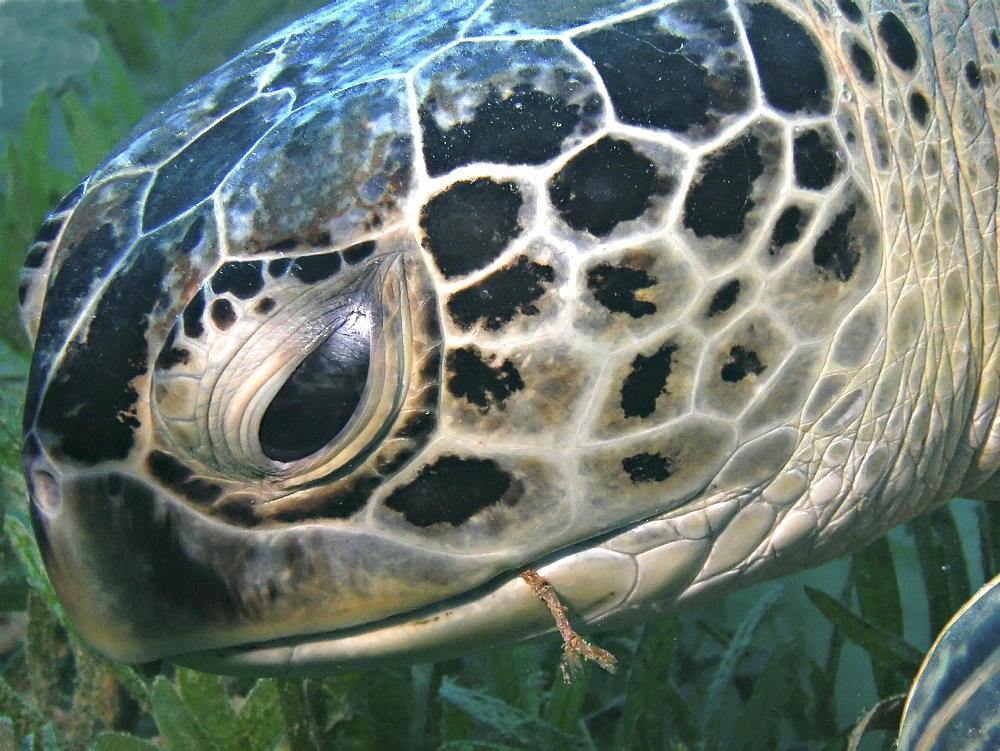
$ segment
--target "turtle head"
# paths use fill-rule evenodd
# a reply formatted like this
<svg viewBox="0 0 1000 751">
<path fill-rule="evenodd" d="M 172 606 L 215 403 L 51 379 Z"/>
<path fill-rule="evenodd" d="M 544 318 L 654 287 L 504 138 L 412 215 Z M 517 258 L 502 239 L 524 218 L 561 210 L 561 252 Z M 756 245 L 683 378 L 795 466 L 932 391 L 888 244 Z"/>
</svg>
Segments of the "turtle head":
<svg viewBox="0 0 1000 751">
<path fill-rule="evenodd" d="M 141 123 L 110 158 L 53 211 L 33 244 L 22 277 L 23 318 L 35 345 L 24 419 L 24 467 L 30 488 L 32 520 L 48 571 L 67 613 L 89 641 L 114 658 L 132 660 L 355 626 L 421 605 L 467 587 L 459 573 L 438 559 L 413 555 L 412 544 L 360 523 L 372 495 L 429 443 L 436 432 L 442 355 L 439 310 L 430 270 L 406 212 L 413 185 L 413 144 L 402 81 L 360 83 L 337 95 L 311 89 L 306 69 L 266 70 L 266 61 L 289 56 L 323 65 L 315 50 L 333 30 L 315 17 L 239 57 Z M 461 467 L 467 481 L 475 468 Z"/>
<path fill-rule="evenodd" d="M 385 238 L 308 257 L 226 262 L 206 279 L 178 314 L 165 299 L 128 280 L 140 268 L 134 264 L 101 295 L 94 316 L 82 311 L 75 332 L 47 362 L 36 348 L 23 457 L 32 499 L 32 521 L 49 574 L 70 616 L 89 640 L 117 658 L 136 660 L 191 647 L 192 633 L 201 647 L 250 640 L 279 632 L 327 629 L 371 618 L 371 601 L 391 612 L 401 605 L 378 570 L 403 564 L 404 552 L 361 568 L 368 573 L 358 582 L 358 560 L 380 549 L 379 541 L 335 524 L 360 512 L 374 489 L 425 445 L 435 429 L 440 340 L 433 306 L 427 305 L 420 272 L 406 254 Z M 158 327 L 158 304 L 174 325 Z"/>
<path fill-rule="evenodd" d="M 907 417 L 910 403 L 933 398 L 904 384 L 917 370 L 887 365 L 887 352 L 924 352 L 927 331 L 947 331 L 955 389 L 977 390 L 971 362 L 964 266 L 942 278 L 933 231 L 911 233 L 901 204 L 908 173 L 893 160 L 919 152 L 918 131 L 873 106 L 896 87 L 898 61 L 864 45 L 847 17 L 783 3 L 680 0 L 641 7 L 610 3 L 601 19 L 565 2 L 536 7 L 464 1 L 376 14 L 359 3 L 336 3 L 258 45 L 171 100 L 142 124 L 49 216 L 27 258 L 21 290 L 26 327 L 35 340 L 24 421 L 24 461 L 39 545 L 56 590 L 84 637 L 110 655 L 127 661 L 162 657 L 226 671 L 275 672 L 437 656 L 551 632 L 554 624 L 517 572 L 537 566 L 586 624 L 645 618 L 857 547 L 957 487 L 964 468 L 920 474 L 972 454 L 943 439 L 971 425 L 968 404 L 948 412 L 950 423 Z M 925 312 L 941 308 L 944 323 L 935 330 Z"/>
<path fill-rule="evenodd" d="M 559 457 L 484 443 L 508 397 L 525 387 L 517 369 L 469 344 L 472 332 L 518 322 L 558 296 L 550 283 L 568 271 L 552 247 L 539 245 L 532 262 L 503 257 L 515 242 L 525 247 L 530 190 L 512 176 L 460 179 L 440 175 L 431 190 L 420 159 L 406 80 L 356 69 L 350 81 L 330 58 L 331 46 L 344 43 L 329 12 L 308 19 L 224 66 L 140 124 L 111 157 L 53 211 L 33 245 L 22 276 L 23 318 L 35 345 L 25 412 L 23 464 L 30 490 L 32 519 L 45 565 L 69 616 L 89 642 L 115 658 L 132 661 L 226 648 L 259 651 L 259 644 L 320 645 L 393 619 L 426 621 L 428 611 L 587 533 L 571 532 L 571 506 Z M 557 346 L 557 310 L 551 309 L 535 366 L 547 399 L 506 415 L 527 425 L 556 426 L 573 416 L 581 394 L 567 385 L 594 377 Z M 445 356 L 442 289 L 450 291 L 451 336 L 463 343 Z M 516 285 L 474 284 L 488 266 Z M 379 637 L 366 649 L 372 656 L 394 651 L 392 638 Z M 447 367 L 449 409 L 441 408 Z M 284 652 L 263 662 L 288 662 Z"/>
</svg>

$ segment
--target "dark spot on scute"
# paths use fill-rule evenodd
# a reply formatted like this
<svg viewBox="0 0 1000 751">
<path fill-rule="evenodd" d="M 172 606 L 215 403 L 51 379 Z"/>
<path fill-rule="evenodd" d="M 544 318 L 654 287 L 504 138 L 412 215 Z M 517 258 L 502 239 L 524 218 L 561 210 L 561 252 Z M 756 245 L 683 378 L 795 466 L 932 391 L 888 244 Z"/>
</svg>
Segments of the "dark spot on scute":
<svg viewBox="0 0 1000 751">
<path fill-rule="evenodd" d="M 294 259 L 290 268 L 290 274 L 304 284 L 313 284 L 326 279 L 338 273 L 342 266 L 340 253 L 332 253 L 310 256 L 304 256 Z"/>
<path fill-rule="evenodd" d="M 917 47 L 912 36 L 898 15 L 888 11 L 880 19 L 877 28 L 877 34 L 884 45 L 887 56 L 892 63 L 902 70 L 911 71 L 915 68 L 918 61 L 918 52 Z"/>
<path fill-rule="evenodd" d="M 218 329 L 223 332 L 229 329 L 235 323 L 237 315 L 235 310 L 229 299 L 221 298 L 213 301 L 210 314 L 213 322 Z"/>
<path fill-rule="evenodd" d="M 193 503 L 203 505 L 207 503 L 211 503 L 222 494 L 222 488 L 214 483 L 199 477 L 195 477 L 176 489 L 178 493 L 186 498 Z"/>
<path fill-rule="evenodd" d="M 437 266 L 446 277 L 455 277 L 483 268 L 496 259 L 519 234 L 522 228 L 518 215 L 524 200 L 517 186 L 510 182 L 498 182 L 485 178 L 457 183 L 430 199 L 421 210 L 420 225 L 425 235 L 423 245 L 432 256 Z"/>
<path fill-rule="evenodd" d="M 723 381 L 730 383 L 737 383 L 751 374 L 759 375 L 767 368 L 759 359 L 757 353 L 742 346 L 737 345 L 730 348 L 730 360 L 722 366 L 721 375 Z"/>
<path fill-rule="evenodd" d="M 259 293 L 264 287 L 263 273 L 263 264 L 258 261 L 242 261 L 238 262 L 228 262 L 222 265 L 211 277 L 211 288 L 218 296 L 227 292 L 242 300 L 250 299 Z"/>
<path fill-rule="evenodd" d="M 179 364 L 187 363 L 190 357 L 190 350 L 175 347 L 175 342 L 178 330 L 176 325 L 171 331 L 163 345 L 156 361 L 156 368 L 160 370 L 168 370 Z"/>
<path fill-rule="evenodd" d="M 282 277 L 288 270 L 292 262 L 291 259 L 285 258 L 271 260 L 268 264 L 268 273 L 271 277 L 276 279 Z"/>
<path fill-rule="evenodd" d="M 751 197 L 754 181 L 763 174 L 764 166 L 757 137 L 749 133 L 742 138 L 705 157 L 701 173 L 689 190 L 684 207 L 684 226 L 690 229 L 699 237 L 709 236 L 719 238 L 735 237 L 743 231 L 746 217 L 755 204 Z"/>
<path fill-rule="evenodd" d="M 635 484 L 655 482 L 663 482 L 671 476 L 671 461 L 658 453 L 654 454 L 644 452 L 624 458 L 622 462 L 622 468 L 629 476 L 631 482 Z"/>
<path fill-rule="evenodd" d="M 855 40 L 851 42 L 849 53 L 851 62 L 856 72 L 863 82 L 871 85 L 875 82 L 877 71 L 874 61 L 866 48 L 859 41 Z"/>
<path fill-rule="evenodd" d="M 23 305 L 26 301 L 29 289 L 30 289 L 30 282 L 27 280 L 22 280 L 18 286 L 18 296 L 19 304 Z"/>
<path fill-rule="evenodd" d="M 867 135 L 872 156 L 870 160 L 879 171 L 886 171 L 890 169 L 891 159 L 891 148 L 885 123 L 872 107 L 866 107 L 863 116 L 864 127 Z"/>
<path fill-rule="evenodd" d="M 245 494 L 233 494 L 220 499 L 210 508 L 211 514 L 222 521 L 236 526 L 248 528 L 256 526 L 262 521 L 256 512 L 253 497 Z"/>
<path fill-rule="evenodd" d="M 824 271 L 832 275 L 841 282 L 848 282 L 861 259 L 861 251 L 858 247 L 850 226 L 856 214 L 856 206 L 852 205 L 836 216 L 829 226 L 818 239 L 813 250 L 813 262 Z"/>
<path fill-rule="evenodd" d="M 414 415 L 410 416 L 402 426 L 398 430 L 395 435 L 400 438 L 418 440 L 426 439 L 435 429 L 437 425 L 437 421 L 435 415 L 430 412 L 419 412 Z"/>
<path fill-rule="evenodd" d="M 57 237 L 64 224 L 65 217 L 60 217 L 56 218 L 50 217 L 43 223 L 34 239 L 34 243 L 49 243 Z"/>
<path fill-rule="evenodd" d="M 311 509 L 310 517 L 319 518 L 347 519 L 366 506 L 373 493 L 382 482 L 376 477 L 361 477 L 354 482 L 349 489 L 332 493 L 323 499 L 321 503 Z"/>
<path fill-rule="evenodd" d="M 772 5 L 762 3 L 749 5 L 747 9 L 750 22 L 747 29 L 748 37 L 766 100 L 778 110 L 789 113 L 804 111 L 819 114 L 828 114 L 832 105 L 830 83 L 822 55 L 813 37 L 796 21 Z"/>
<path fill-rule="evenodd" d="M 910 112 L 916 121 L 922 126 L 927 126 L 930 110 L 930 106 L 926 97 L 920 91 L 912 91 L 908 100 Z"/>
<path fill-rule="evenodd" d="M 473 346 L 452 350 L 446 358 L 447 386 L 450 393 L 457 398 L 464 398 L 476 406 L 482 414 L 486 414 L 494 405 L 503 410 L 505 400 L 525 387 L 517 368 L 507 359 L 496 365 L 492 365 L 484 361 L 479 350 Z"/>
<path fill-rule="evenodd" d="M 317 234 L 308 236 L 305 239 L 307 244 L 313 247 L 329 247 L 332 241 L 332 235 L 327 231 L 322 231 Z M 363 252 L 360 247 L 368 244 L 366 243 L 359 243 L 358 245 L 353 247 L 358 249 L 357 252 Z M 345 253 L 352 250 L 350 247 Z"/>
<path fill-rule="evenodd" d="M 855 24 L 860 23 L 863 19 L 863 15 L 859 6 L 852 0 L 837 0 L 837 5 L 841 12 L 847 20 Z"/>
<path fill-rule="evenodd" d="M 416 455 L 417 451 L 413 448 L 404 448 L 389 456 L 381 456 L 376 460 L 375 467 L 376 471 L 383 477 L 389 477 L 396 474 L 401 469 Z"/>
<path fill-rule="evenodd" d="M 275 300 L 271 297 L 263 297 L 255 306 L 255 311 L 261 315 L 266 315 L 272 311 L 276 305 Z"/>
<path fill-rule="evenodd" d="M 419 115 L 423 138 L 423 151 L 428 173 L 433 176 L 442 174 L 459 166 L 480 162 L 508 164 L 542 164 L 560 153 L 563 140 L 573 132 L 580 120 L 579 105 L 571 104 L 526 84 L 517 84 L 509 95 L 503 96 L 492 90 L 467 121 L 461 122 L 446 130 L 440 128 L 432 114 L 433 100 L 420 107 Z"/>
<path fill-rule="evenodd" d="M 433 383 L 425 387 L 425 388 L 421 395 L 423 404 L 437 405 L 440 398 L 440 383 Z"/>
<path fill-rule="evenodd" d="M 375 471 L 379 473 L 382 477 L 391 477 L 397 473 L 411 461 L 417 454 L 420 450 L 420 445 L 401 445 L 395 447 L 395 453 L 391 454 L 383 454 L 375 459 Z"/>
<path fill-rule="evenodd" d="M 442 334 L 442 327 L 440 317 L 438 304 L 427 306 L 427 313 L 424 317 L 425 334 L 429 341 L 440 341 Z"/>
<path fill-rule="evenodd" d="M 673 186 L 670 177 L 661 177 L 652 161 L 640 153 L 627 141 L 605 137 L 573 158 L 550 180 L 549 191 L 551 201 L 564 221 L 575 230 L 584 230 L 598 237 L 606 236 L 621 222 L 637 218 L 647 210 L 654 195 L 667 195 Z"/>
<path fill-rule="evenodd" d="M 769 247 L 769 255 L 775 255 L 782 248 L 799 240 L 808 216 L 798 205 L 792 205 L 785 208 L 775 223 Z"/>
<path fill-rule="evenodd" d="M 871 160 L 878 169 L 884 171 L 890 169 L 891 157 L 891 148 L 885 122 L 875 111 L 874 107 L 866 107 L 863 116 L 864 127 L 867 134 L 872 154 Z"/>
<path fill-rule="evenodd" d="M 161 293 L 166 271 L 166 258 L 158 248 L 140 248 L 100 297 L 86 331 L 68 345 L 59 368 L 54 370 L 38 411 L 37 424 L 51 450 L 87 465 L 127 457 L 134 443 L 134 433 L 139 424 L 135 409 L 139 396 L 132 381 L 148 371 L 150 354 L 146 337 L 151 309 Z M 204 223 L 200 218 L 190 226 L 179 244 L 184 247 L 201 239 Z"/>
<path fill-rule="evenodd" d="M 520 500 L 523 490 L 510 475 L 492 460 L 482 459 L 465 459 L 452 455 L 444 455 L 433 464 L 424 467 L 413 481 L 395 490 L 386 500 L 386 506 L 403 514 L 409 523 L 419 527 L 442 523 L 458 526 L 480 511 L 496 504 L 514 505 Z"/>
<path fill-rule="evenodd" d="M 275 102 L 271 99 L 255 98 L 228 114 L 188 144 L 177 154 L 157 170 L 148 192 L 142 216 L 142 227 L 144 231 L 158 227 L 192 208 L 216 190 L 221 181 L 248 152 L 253 145 L 274 123 Z"/>
<path fill-rule="evenodd" d="M 979 88 L 982 83 L 980 68 L 975 61 L 969 61 L 965 66 L 964 71 L 966 79 L 970 86 L 974 88 Z"/>
<path fill-rule="evenodd" d="M 201 478 L 192 478 L 193 471 L 183 464 L 173 456 L 160 450 L 152 450 L 148 456 L 146 464 L 150 474 L 166 488 L 197 504 L 205 504 L 210 503 L 218 499 L 222 492 L 221 486 Z"/>
<path fill-rule="evenodd" d="M 625 379 L 621 388 L 621 406 L 625 417 L 647 417 L 655 411 L 656 402 L 660 395 L 667 393 L 666 386 L 671 370 L 672 357 L 678 350 L 678 346 L 668 343 L 663 345 L 650 356 L 638 354 L 633 361 L 631 371 Z"/>
<path fill-rule="evenodd" d="M 793 145 L 793 160 L 796 182 L 801 188 L 820 190 L 830 187 L 837 172 L 840 161 L 835 147 L 829 134 L 810 129 L 795 137 Z"/>
<path fill-rule="evenodd" d="M 289 524 L 324 518 L 329 519 L 346 519 L 364 507 L 374 491 L 380 483 L 378 479 L 370 476 L 360 478 L 349 488 L 345 490 L 341 489 L 296 508 L 284 509 L 270 516 L 272 520 Z"/>
<path fill-rule="evenodd" d="M 351 265 L 356 264 L 370 257 L 376 248 L 376 241 L 366 241 L 349 247 L 341 251 L 341 256 L 346 263 Z"/>
<path fill-rule="evenodd" d="M 991 29 L 989 36 L 991 44 L 995 50 L 1000 51 L 1000 32 L 996 29 Z"/>
<path fill-rule="evenodd" d="M 713 296 L 710 302 L 706 316 L 710 318 L 715 316 L 730 309 L 736 302 L 740 293 L 741 285 L 739 279 L 733 279 L 718 289 Z"/>
<path fill-rule="evenodd" d="M 36 269 L 43 266 L 51 248 L 50 244 L 36 243 L 31 248 L 26 256 L 23 266 L 27 269 Z"/>
<path fill-rule="evenodd" d="M 188 338 L 195 339 L 199 338 L 204 332 L 204 328 L 202 320 L 205 309 L 205 296 L 203 290 L 199 289 L 185 308 L 182 317 L 183 327 L 184 333 Z"/>
<path fill-rule="evenodd" d="M 646 270 L 634 268 L 628 265 L 615 266 L 609 263 L 601 263 L 587 271 L 587 287 L 597 302 L 613 313 L 628 313 L 633 319 L 656 313 L 656 305 L 649 301 L 638 299 L 637 292 L 654 286 L 658 281 L 649 275 Z"/>
<path fill-rule="evenodd" d="M 159 450 L 154 450 L 147 456 L 147 465 L 153 477 L 168 486 L 174 486 L 187 480 L 192 474 L 191 469 L 181 463 L 171 455 Z"/>
<path fill-rule="evenodd" d="M 531 261 L 522 256 L 512 264 L 497 270 L 481 281 L 453 294 L 448 303 L 448 311 L 458 326 L 468 329 L 481 321 L 488 330 L 498 330 L 519 315 L 525 316 L 538 315 L 539 309 L 535 304 L 544 294 L 555 277 L 554 269 L 550 266 Z"/>
<path fill-rule="evenodd" d="M 637 126 L 663 128 L 682 134 L 693 127 L 709 125 L 721 113 L 742 111 L 749 103 L 750 83 L 744 67 L 734 68 L 721 75 L 707 70 L 704 52 L 698 44 L 660 28 L 652 15 L 583 33 L 573 41 L 593 62 L 606 86 L 617 116 L 623 122 Z M 733 35 L 728 17 L 718 29 L 698 29 L 705 36 L 712 32 L 720 32 L 725 38 Z M 717 17 L 705 16 L 700 23 L 721 24 Z"/>
<path fill-rule="evenodd" d="M 437 384 L 441 376 L 441 357 L 439 348 L 435 347 L 428 352 L 419 370 L 419 378 L 428 384 L 428 388 Z M 433 336 L 428 334 L 427 339 L 429 341 L 440 342 L 440 330 Z M 424 396 L 424 402 L 428 403 L 428 396 Z"/>
</svg>

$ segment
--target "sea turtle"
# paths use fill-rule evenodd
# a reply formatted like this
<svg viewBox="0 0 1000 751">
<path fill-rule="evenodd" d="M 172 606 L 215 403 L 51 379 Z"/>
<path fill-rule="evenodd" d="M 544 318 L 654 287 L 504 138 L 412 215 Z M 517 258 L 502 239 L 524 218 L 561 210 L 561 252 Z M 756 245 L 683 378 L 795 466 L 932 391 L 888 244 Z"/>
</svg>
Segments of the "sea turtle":
<svg viewBox="0 0 1000 751">
<path fill-rule="evenodd" d="M 338 2 L 273 35 L 175 97 L 143 122 L 46 220 L 27 258 L 21 289 L 24 322 L 35 343 L 25 415 L 24 461 L 39 547 L 65 610 L 91 644 L 120 661 L 161 657 L 225 672 L 316 672 L 377 661 L 426 659 L 538 637 L 555 625 L 519 572 L 538 569 L 568 604 L 578 626 L 599 627 L 665 613 L 859 548 L 899 523 L 956 495 L 994 498 L 1000 457 L 997 250 L 998 11 L 993 3 L 871 4 L 858 0 L 661 0 L 385 2 Z"/>
</svg>

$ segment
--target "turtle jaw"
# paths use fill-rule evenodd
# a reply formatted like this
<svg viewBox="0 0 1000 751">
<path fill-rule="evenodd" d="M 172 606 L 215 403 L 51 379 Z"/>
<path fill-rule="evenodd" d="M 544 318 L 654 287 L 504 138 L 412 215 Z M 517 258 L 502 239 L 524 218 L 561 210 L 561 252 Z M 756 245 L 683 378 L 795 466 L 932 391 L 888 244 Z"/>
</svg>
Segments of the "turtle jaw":
<svg viewBox="0 0 1000 751">
<path fill-rule="evenodd" d="M 356 627 L 298 637 L 266 641 L 219 649 L 208 649 L 171 656 L 172 663 L 211 673 L 260 677 L 298 676 L 319 677 L 389 664 L 396 665 L 455 658 L 489 649 L 509 647 L 551 636 L 556 630 L 552 614 L 517 572 L 506 571 L 482 586 L 428 606 Z M 601 547 L 583 543 L 532 564 L 558 591 L 563 602 L 571 604 L 575 626 L 620 626 L 651 615 L 633 608 L 619 608 L 628 591 L 623 585 L 622 556 Z"/>
<path fill-rule="evenodd" d="M 162 490 L 126 473 L 60 473 L 45 459 L 36 455 L 27 465 L 36 539 L 52 583 L 69 617 L 87 642 L 116 661 L 135 662 L 284 639 L 302 640 L 313 634 L 358 627 L 452 598 L 512 567 L 511 561 L 489 556 L 458 560 L 445 554 L 416 556 L 412 548 L 379 534 L 319 523 L 288 528 L 242 529 L 209 519 Z"/>
<path fill-rule="evenodd" d="M 225 606 L 225 591 L 213 586 L 210 571 L 176 560 L 182 549 L 168 550 L 176 528 L 168 512 L 158 511 L 152 491 L 118 475 L 91 475 L 60 479 L 56 469 L 41 469 L 38 460 L 28 473 L 32 524 L 46 571 L 69 619 L 89 644 L 118 662 L 139 662 L 155 659 L 190 642 L 190 633 L 202 631 L 206 643 L 224 643 L 204 628 L 210 621 L 219 619 Z M 156 550 L 143 551 L 141 546 L 154 540 L 151 532 L 159 526 L 167 532 Z M 212 598 L 198 606 L 198 596 Z"/>
<path fill-rule="evenodd" d="M 363 626 L 300 637 L 266 641 L 233 647 L 202 650 L 171 656 L 171 662 L 201 671 L 227 675 L 243 675 L 257 677 L 278 677 L 282 676 L 319 677 L 387 664 L 395 665 L 449 659 L 491 648 L 510 646 L 548 635 L 554 630 L 554 621 L 546 608 L 517 575 L 508 573 L 473 591 L 415 611 Z"/>
<path fill-rule="evenodd" d="M 89 644 L 116 661 L 139 662 L 162 658 L 210 672 L 251 675 L 324 675 L 376 664 L 423 661 L 522 642 L 551 633 L 555 625 L 548 611 L 517 574 L 524 563 L 476 556 L 459 564 L 444 554 L 417 559 L 411 550 L 384 538 L 350 533 L 319 523 L 292 529 L 250 530 L 234 528 L 207 518 L 140 479 L 122 473 L 62 473 L 41 455 L 26 451 L 33 527 L 46 569 L 69 618 Z M 609 551 L 585 542 L 534 563 L 579 615 L 578 626 L 616 610 L 629 590 L 631 568 Z"/>
</svg>

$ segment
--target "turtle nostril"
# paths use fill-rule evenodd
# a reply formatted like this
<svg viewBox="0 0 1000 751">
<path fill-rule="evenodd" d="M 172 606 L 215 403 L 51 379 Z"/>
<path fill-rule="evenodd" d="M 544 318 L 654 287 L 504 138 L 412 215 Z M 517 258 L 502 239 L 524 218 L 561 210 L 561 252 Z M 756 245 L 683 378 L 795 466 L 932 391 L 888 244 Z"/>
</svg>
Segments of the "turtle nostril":
<svg viewBox="0 0 1000 751">
<path fill-rule="evenodd" d="M 48 515 L 56 514 L 61 504 L 61 494 L 59 484 L 54 476 L 45 470 L 33 470 L 29 476 L 29 489 L 32 502 L 40 511 Z"/>
</svg>

